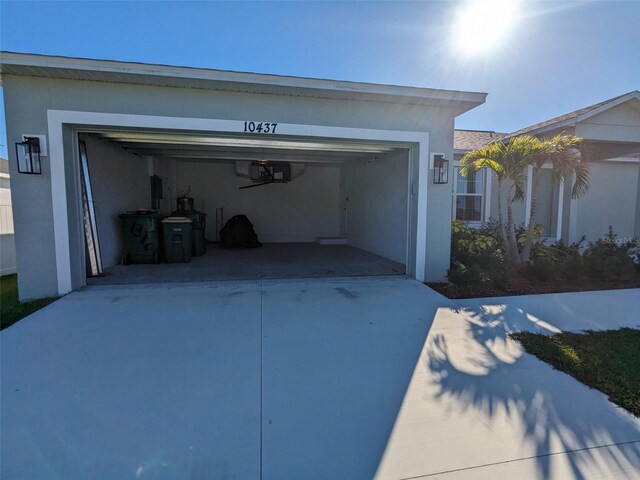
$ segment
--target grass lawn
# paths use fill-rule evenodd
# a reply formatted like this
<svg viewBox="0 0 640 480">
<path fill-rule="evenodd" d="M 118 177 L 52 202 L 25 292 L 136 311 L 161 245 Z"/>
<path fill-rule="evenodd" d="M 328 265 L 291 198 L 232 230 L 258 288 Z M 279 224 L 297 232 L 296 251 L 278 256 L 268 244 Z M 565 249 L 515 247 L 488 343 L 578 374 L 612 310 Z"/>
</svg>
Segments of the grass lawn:
<svg viewBox="0 0 640 480">
<path fill-rule="evenodd" d="M 590 387 L 598 389 L 608 395 L 610 400 L 640 417 L 640 329 L 623 328 L 618 330 L 598 331 L 587 331 L 583 333 L 575 333 L 565 332 L 550 336 L 525 332 L 515 333 L 510 336 L 522 344 L 527 351 L 556 368 L 569 374 Z"/>
<path fill-rule="evenodd" d="M 19 303 L 18 298 L 17 274 L 0 277 L 0 329 L 4 329 L 21 319 L 55 301 L 58 297 L 45 298 L 27 302 Z"/>
</svg>

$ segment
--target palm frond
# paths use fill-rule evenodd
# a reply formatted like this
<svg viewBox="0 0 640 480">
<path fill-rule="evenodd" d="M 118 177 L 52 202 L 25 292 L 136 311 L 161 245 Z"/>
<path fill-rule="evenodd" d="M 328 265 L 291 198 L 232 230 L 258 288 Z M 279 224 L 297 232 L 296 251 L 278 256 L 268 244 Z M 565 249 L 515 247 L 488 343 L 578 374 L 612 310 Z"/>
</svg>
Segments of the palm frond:
<svg viewBox="0 0 640 480">
<path fill-rule="evenodd" d="M 572 188 L 572 198 L 579 198 L 585 195 L 588 190 L 590 186 L 589 176 L 590 174 L 588 164 L 582 162 L 578 162 L 574 167 L 574 173 L 575 175 L 574 184 Z"/>
<path fill-rule="evenodd" d="M 490 144 L 480 149 L 469 152 L 460 160 L 460 171 L 461 175 L 466 176 L 475 171 L 485 168 L 489 168 L 500 178 L 504 178 L 504 171 L 500 159 L 500 151 L 502 147 L 498 144 Z"/>
<path fill-rule="evenodd" d="M 523 173 L 513 178 L 514 183 L 514 187 L 513 200 L 521 202 L 525 200 L 525 186 L 527 179 L 526 175 Z"/>
</svg>

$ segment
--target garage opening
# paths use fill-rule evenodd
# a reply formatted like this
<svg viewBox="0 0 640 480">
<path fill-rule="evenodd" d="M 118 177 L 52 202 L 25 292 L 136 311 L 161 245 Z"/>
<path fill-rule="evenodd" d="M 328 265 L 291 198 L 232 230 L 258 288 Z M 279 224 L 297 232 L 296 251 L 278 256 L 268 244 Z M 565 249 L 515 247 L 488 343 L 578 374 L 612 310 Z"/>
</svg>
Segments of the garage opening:
<svg viewBox="0 0 640 480">
<path fill-rule="evenodd" d="M 409 145 L 385 142 L 265 135 L 222 134 L 131 129 L 87 129 L 78 133 L 78 152 L 85 151 L 96 237 L 102 268 L 98 275 L 92 269 L 90 242 L 85 241 L 86 283 L 92 285 L 239 280 L 270 278 L 299 278 L 406 274 L 409 252 Z M 178 199 L 188 197 L 194 211 L 203 213 L 204 252 L 192 256 L 189 262 L 166 263 L 161 254 L 158 263 L 130 263 L 127 258 L 127 242 L 121 215 L 126 212 L 155 210 L 160 218 L 178 215 Z M 251 221 L 262 247 L 222 249 L 220 231 L 228 220 L 237 215 L 244 215 Z M 86 233 L 89 219 L 82 218 Z"/>
</svg>

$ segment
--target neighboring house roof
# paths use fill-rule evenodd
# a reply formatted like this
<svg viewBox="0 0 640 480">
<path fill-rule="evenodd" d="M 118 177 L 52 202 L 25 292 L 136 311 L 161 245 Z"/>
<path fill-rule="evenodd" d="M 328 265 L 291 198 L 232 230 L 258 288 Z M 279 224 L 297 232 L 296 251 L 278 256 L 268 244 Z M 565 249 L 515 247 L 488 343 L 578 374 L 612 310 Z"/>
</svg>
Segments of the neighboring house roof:
<svg viewBox="0 0 640 480">
<path fill-rule="evenodd" d="M 509 134 L 491 131 L 477 130 L 462 130 L 456 129 L 454 132 L 454 151 L 459 152 L 459 153 L 478 149 L 489 143 L 503 138 Z"/>
<path fill-rule="evenodd" d="M 575 127 L 578 122 L 582 122 L 593 116 L 629 101 L 636 102 L 640 101 L 640 91 L 635 90 L 615 97 L 533 125 L 508 134 L 488 131 L 470 130 L 454 130 L 454 152 L 460 154 L 477 149 L 496 140 L 506 142 L 512 138 L 522 135 L 540 135 L 546 132 L 551 133 L 565 127 Z M 629 154 L 628 143 L 623 148 L 608 152 L 614 157 L 619 158 L 627 156 L 631 158 L 637 158 L 638 153 L 634 151 Z M 638 145 L 637 141 L 634 145 Z"/>
<path fill-rule="evenodd" d="M 427 105 L 444 105 L 455 108 L 459 115 L 485 102 L 487 94 L 483 93 L 390 85 L 265 74 L 139 63 L 5 52 L 0 52 L 0 85 L 3 75 L 11 75 L 82 80 L 216 90 L 348 100 L 355 100 Z"/>
<path fill-rule="evenodd" d="M 526 134 L 533 135 L 576 123 L 600 112 L 607 109 L 623 103 L 632 98 L 636 98 L 640 99 L 640 91 L 635 90 L 587 107 L 582 108 L 574 111 L 530 126 L 516 131 L 504 138 L 509 138 Z"/>
</svg>

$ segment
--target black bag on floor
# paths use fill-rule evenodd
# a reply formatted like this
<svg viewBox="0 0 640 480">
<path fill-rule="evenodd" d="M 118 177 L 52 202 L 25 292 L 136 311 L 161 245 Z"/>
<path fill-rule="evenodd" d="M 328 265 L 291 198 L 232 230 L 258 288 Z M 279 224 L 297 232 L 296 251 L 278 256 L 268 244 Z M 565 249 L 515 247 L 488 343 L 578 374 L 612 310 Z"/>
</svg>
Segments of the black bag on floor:
<svg viewBox="0 0 640 480">
<path fill-rule="evenodd" d="M 220 240 L 223 248 L 234 248 L 239 247 L 250 248 L 254 248 L 262 246 L 258 239 L 257 235 L 252 224 L 245 215 L 240 214 L 234 216 L 227 221 L 220 232 Z"/>
</svg>

